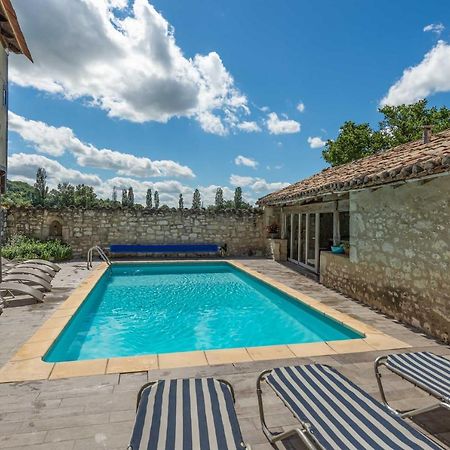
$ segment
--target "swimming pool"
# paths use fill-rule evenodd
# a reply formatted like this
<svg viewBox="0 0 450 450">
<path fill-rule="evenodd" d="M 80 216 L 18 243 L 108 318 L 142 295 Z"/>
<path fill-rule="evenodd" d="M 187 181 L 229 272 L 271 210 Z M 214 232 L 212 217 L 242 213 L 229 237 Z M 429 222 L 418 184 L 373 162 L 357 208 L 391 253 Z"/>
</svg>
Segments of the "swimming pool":
<svg viewBox="0 0 450 450">
<path fill-rule="evenodd" d="M 42 359 L 47 362 L 59 362 L 191 351 L 330 341 L 362 338 L 363 335 L 317 311 L 270 285 L 225 262 L 189 263 L 114 264 L 106 271 Z"/>
</svg>

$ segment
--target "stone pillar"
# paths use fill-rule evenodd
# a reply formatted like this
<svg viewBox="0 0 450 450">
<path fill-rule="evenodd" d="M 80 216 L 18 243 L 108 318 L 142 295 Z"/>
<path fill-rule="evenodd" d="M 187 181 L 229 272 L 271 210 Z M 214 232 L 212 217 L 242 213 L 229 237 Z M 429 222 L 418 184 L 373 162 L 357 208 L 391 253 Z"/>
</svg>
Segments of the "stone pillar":
<svg viewBox="0 0 450 450">
<path fill-rule="evenodd" d="M 287 259 L 287 240 L 285 239 L 269 239 L 267 240 L 268 244 L 269 254 L 275 262 L 276 261 L 286 261 Z"/>
</svg>

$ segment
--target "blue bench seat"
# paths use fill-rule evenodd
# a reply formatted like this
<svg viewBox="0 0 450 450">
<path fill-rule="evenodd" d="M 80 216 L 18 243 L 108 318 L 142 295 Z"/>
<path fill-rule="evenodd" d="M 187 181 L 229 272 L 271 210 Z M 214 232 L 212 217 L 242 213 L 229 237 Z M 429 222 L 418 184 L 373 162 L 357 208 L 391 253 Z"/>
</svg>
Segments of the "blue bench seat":
<svg viewBox="0 0 450 450">
<path fill-rule="evenodd" d="M 109 249 L 111 253 L 159 253 L 163 254 L 172 253 L 222 253 L 225 249 L 225 247 L 217 244 L 112 244 Z"/>
</svg>

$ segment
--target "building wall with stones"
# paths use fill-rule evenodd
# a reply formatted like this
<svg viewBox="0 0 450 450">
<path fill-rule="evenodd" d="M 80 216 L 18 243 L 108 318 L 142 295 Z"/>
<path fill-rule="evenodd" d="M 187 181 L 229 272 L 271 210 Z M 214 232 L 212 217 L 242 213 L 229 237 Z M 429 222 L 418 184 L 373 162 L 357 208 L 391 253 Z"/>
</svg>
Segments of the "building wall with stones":
<svg viewBox="0 0 450 450">
<path fill-rule="evenodd" d="M 263 222 L 263 216 L 259 210 L 232 210 L 214 211 L 202 210 L 198 211 L 188 210 L 181 211 L 173 209 L 148 210 L 143 208 L 83 209 L 67 208 L 56 210 L 34 207 L 10 208 L 6 213 L 6 237 L 16 234 L 24 234 L 42 239 L 58 238 L 72 246 L 75 257 L 85 257 L 89 248 L 96 244 L 105 247 L 114 244 L 210 243 L 227 244 L 229 256 L 242 256 L 263 255 L 266 250 L 266 243 Z"/>
<path fill-rule="evenodd" d="M 374 191 L 366 190 L 350 193 L 350 258 L 325 252 L 321 256 L 320 276 L 322 283 L 376 308 L 400 320 L 420 328 L 430 334 L 448 342 L 450 333 L 450 174 L 433 179 L 403 184 L 397 187 L 385 186 Z"/>
</svg>

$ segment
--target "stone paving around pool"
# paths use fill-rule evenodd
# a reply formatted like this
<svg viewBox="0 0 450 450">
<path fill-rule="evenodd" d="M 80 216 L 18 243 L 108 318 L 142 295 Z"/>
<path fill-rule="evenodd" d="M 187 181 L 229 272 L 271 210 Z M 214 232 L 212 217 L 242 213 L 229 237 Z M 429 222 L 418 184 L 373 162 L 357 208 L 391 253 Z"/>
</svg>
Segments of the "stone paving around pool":
<svg viewBox="0 0 450 450">
<path fill-rule="evenodd" d="M 264 369 L 278 366 L 317 362 L 331 365 L 379 399 L 376 382 L 373 372 L 373 362 L 377 356 L 385 354 L 386 350 L 356 347 L 341 354 L 336 353 L 305 357 L 295 352 L 278 354 L 276 361 L 268 354 L 263 358 L 254 358 L 241 350 L 236 350 L 231 363 L 225 363 L 219 352 L 211 352 L 205 365 L 197 366 L 205 361 L 192 361 L 193 367 L 175 368 L 159 363 L 159 369 L 147 370 L 155 365 L 151 357 L 132 373 L 120 373 L 122 366 L 112 368 L 119 373 L 91 376 L 83 376 L 45 380 L 4 383 L 0 384 L 0 448 L 56 450 L 126 449 L 134 419 L 136 395 L 140 386 L 150 379 L 195 376 L 215 376 L 231 381 L 236 391 L 236 408 L 245 440 L 256 450 L 272 449 L 260 429 L 255 387 L 257 375 Z M 266 259 L 242 259 L 240 263 L 320 302 L 324 305 L 373 327 L 390 337 L 410 345 L 409 351 L 428 350 L 450 358 L 450 347 L 440 344 L 402 325 L 299 274 L 292 264 L 283 265 Z M 8 362 L 19 349 L 57 309 L 70 294 L 90 273 L 82 262 L 64 263 L 53 283 L 55 288 L 44 304 L 7 308 L 0 317 L 0 367 Z M 386 385 L 388 397 L 398 409 L 428 404 L 434 400 L 392 374 L 386 374 L 383 378 Z M 415 422 L 444 445 L 450 446 L 450 411 L 439 409 L 416 417 Z M 297 423 L 272 392 L 265 390 L 268 424 L 281 431 Z M 299 441 L 293 439 L 284 443 L 286 448 L 303 448 Z M 321 349 L 315 349 L 314 355 L 321 354 Z M 123 361 L 125 369 L 128 361 Z"/>
</svg>

